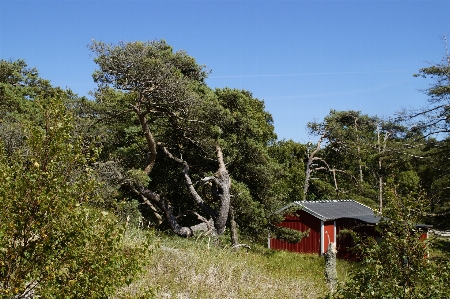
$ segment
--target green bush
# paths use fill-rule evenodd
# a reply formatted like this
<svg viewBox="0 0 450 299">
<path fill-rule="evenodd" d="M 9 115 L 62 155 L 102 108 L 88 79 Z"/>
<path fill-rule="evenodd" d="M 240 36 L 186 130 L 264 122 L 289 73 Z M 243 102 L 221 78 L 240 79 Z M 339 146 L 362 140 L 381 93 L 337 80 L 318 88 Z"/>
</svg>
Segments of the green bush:
<svg viewBox="0 0 450 299">
<path fill-rule="evenodd" d="M 23 145 L 12 152 L 5 152 L 2 139 L 0 146 L 0 296 L 6 298 L 32 293 L 43 298 L 105 298 L 118 287 L 130 282 L 139 269 L 139 262 L 145 253 L 145 244 L 131 248 L 122 243 L 126 227 L 109 213 L 92 207 L 89 203 L 98 201 L 96 190 L 101 187 L 90 167 L 98 152 L 96 149 L 83 146 L 82 139 L 73 137 L 73 119 L 60 100 L 48 100 L 36 101 L 44 121 L 42 125 L 22 123 L 24 138 Z"/>
<path fill-rule="evenodd" d="M 420 196 L 409 196 L 401 198 L 395 193 L 391 193 L 389 197 L 390 206 L 384 213 L 385 218 L 377 227 L 381 235 L 381 240 L 369 239 L 361 237 L 356 248 L 360 261 L 349 274 L 350 278 L 345 284 L 341 284 L 336 292 L 329 297 L 335 298 L 448 298 L 450 291 L 450 265 L 448 260 L 436 260 L 428 257 L 429 249 L 429 240 L 421 240 L 420 237 L 423 231 L 415 225 L 420 222 L 419 216 L 425 211 Z"/>
</svg>

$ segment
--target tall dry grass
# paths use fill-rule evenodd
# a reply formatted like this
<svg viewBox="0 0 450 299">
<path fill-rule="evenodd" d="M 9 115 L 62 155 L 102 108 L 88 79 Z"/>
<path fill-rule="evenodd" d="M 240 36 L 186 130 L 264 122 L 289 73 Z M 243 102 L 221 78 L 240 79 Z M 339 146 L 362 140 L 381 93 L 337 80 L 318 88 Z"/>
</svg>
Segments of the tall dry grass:
<svg viewBox="0 0 450 299">
<path fill-rule="evenodd" d="M 155 238 L 155 246 L 148 260 L 140 277 L 128 286 L 121 289 L 115 298 L 175 298 L 179 299 L 198 298 L 297 298 L 320 298 L 326 295 L 327 290 L 324 277 L 324 259 L 316 255 L 305 255 L 286 252 L 269 250 L 258 246 L 249 250 L 242 249 L 236 252 L 225 246 L 211 245 L 209 238 L 199 239 L 182 239 L 178 237 L 161 237 Z M 345 279 L 348 266 L 345 262 L 339 261 L 338 270 L 341 277 Z"/>
</svg>

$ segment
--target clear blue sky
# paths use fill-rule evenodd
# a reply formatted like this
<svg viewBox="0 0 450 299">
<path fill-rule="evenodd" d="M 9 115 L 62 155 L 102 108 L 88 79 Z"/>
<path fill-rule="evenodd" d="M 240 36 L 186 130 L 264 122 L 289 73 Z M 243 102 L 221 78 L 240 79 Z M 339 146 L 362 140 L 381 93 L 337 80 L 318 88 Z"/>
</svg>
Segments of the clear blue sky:
<svg viewBox="0 0 450 299">
<path fill-rule="evenodd" d="M 292 139 L 299 142 L 307 142 L 309 138 L 305 129 L 307 122 L 324 118 L 331 109 L 344 110 L 359 110 L 366 114 L 388 117 L 403 108 L 416 108 L 426 105 L 427 97 L 417 90 L 428 87 L 429 81 L 411 76 L 422 67 L 441 61 L 445 51 L 441 37 L 450 31 L 450 1 L 292 1 L 275 0 L 271 1 L 244 0 L 210 1 L 112 1 L 108 0 L 88 1 L 16 1 L 0 0 L 0 59 L 24 59 L 32 67 L 36 67 L 43 78 L 51 80 L 53 85 L 69 88 L 80 95 L 86 95 L 95 88 L 91 75 L 96 67 L 87 46 L 92 39 L 110 42 L 164 39 L 177 50 L 184 49 L 201 64 L 205 64 L 212 72 L 206 83 L 211 87 L 228 87 L 248 90 L 265 102 L 266 108 L 274 117 L 275 129 L 279 139 Z"/>
</svg>

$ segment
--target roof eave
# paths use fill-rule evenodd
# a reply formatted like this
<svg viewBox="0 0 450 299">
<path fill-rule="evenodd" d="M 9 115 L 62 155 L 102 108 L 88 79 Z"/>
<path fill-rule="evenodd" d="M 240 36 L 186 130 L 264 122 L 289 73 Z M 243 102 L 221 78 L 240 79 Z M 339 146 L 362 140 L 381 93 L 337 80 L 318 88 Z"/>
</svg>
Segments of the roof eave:
<svg viewBox="0 0 450 299">
<path fill-rule="evenodd" d="M 297 205 L 300 209 L 301 208 L 304 206 L 299 203 L 300 202 L 295 201 L 281 208 L 273 213 L 273 214 L 277 214 L 282 212 L 292 207 Z"/>
</svg>

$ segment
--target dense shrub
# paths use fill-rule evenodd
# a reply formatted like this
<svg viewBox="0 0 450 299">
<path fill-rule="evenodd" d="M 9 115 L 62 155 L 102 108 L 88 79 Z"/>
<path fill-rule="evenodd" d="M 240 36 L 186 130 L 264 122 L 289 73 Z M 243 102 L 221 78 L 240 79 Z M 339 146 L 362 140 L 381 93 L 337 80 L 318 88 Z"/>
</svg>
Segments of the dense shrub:
<svg viewBox="0 0 450 299">
<path fill-rule="evenodd" d="M 82 139 L 73 137 L 73 119 L 60 100 L 35 100 L 43 119 L 43 125 L 20 123 L 23 131 L 23 144 L 11 151 L 5 151 L 2 139 L 0 144 L 0 297 L 14 298 L 30 293 L 46 298 L 104 298 L 113 292 L 116 288 L 129 282 L 139 269 L 139 260 L 143 257 L 145 250 L 144 245 L 129 248 L 122 242 L 126 227 L 107 212 L 91 207 L 90 202 L 99 201 L 96 189 L 101 188 L 90 167 L 99 150 L 83 146 Z"/>
<path fill-rule="evenodd" d="M 389 209 L 386 209 L 384 214 L 385 218 L 378 226 L 381 236 L 381 240 L 361 238 L 356 247 L 360 261 L 350 273 L 350 278 L 345 284 L 341 284 L 336 293 L 330 297 L 336 298 L 448 298 L 450 291 L 450 265 L 448 261 L 429 257 L 430 244 L 429 240 L 424 240 L 420 238 L 424 231 L 417 226 L 424 211 L 423 200 L 418 196 L 398 197 L 395 192 L 391 192 Z"/>
</svg>

